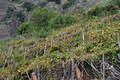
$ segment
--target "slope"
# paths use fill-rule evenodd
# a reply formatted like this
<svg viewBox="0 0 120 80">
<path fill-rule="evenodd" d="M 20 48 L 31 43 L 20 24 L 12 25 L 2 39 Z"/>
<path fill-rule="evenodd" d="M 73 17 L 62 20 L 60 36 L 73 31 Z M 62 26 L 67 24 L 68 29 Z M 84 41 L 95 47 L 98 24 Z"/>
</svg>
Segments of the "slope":
<svg viewBox="0 0 120 80">
<path fill-rule="evenodd" d="M 117 52 L 119 49 L 116 43 L 119 38 L 118 34 L 120 33 L 120 25 L 119 20 L 116 20 L 116 18 L 120 15 L 118 14 L 115 15 L 107 17 L 102 17 L 104 18 L 97 19 L 80 24 L 76 24 L 69 27 L 67 27 L 59 31 L 56 32 L 59 34 L 50 36 L 45 39 L 38 39 L 34 38 L 24 39 L 15 40 L 11 41 L 8 43 L 9 47 L 8 47 L 0 53 L 1 59 L 0 58 L 1 70 L 0 75 L 1 77 L 6 76 L 10 78 L 10 79 L 16 76 L 19 76 L 20 78 L 24 77 L 19 75 L 19 74 L 23 74 L 27 71 L 34 69 L 36 66 L 40 66 L 44 69 L 51 69 L 54 65 L 62 62 L 66 62 L 74 58 L 75 59 L 87 59 L 92 58 L 99 55 L 104 54 L 115 54 L 112 52 Z"/>
</svg>

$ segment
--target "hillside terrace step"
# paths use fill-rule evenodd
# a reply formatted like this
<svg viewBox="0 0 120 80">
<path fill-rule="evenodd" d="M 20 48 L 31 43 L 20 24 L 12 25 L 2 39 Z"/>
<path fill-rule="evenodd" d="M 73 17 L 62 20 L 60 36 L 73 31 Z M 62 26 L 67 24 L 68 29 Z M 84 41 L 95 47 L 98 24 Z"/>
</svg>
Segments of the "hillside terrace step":
<svg viewBox="0 0 120 80">
<path fill-rule="evenodd" d="M 7 25 L 1 24 L 0 27 L 0 39 L 6 37 L 8 37 L 10 33 L 9 34 L 9 29 Z"/>
<path fill-rule="evenodd" d="M 0 9 L 0 15 L 5 15 L 6 13 L 6 11 L 4 9 Z"/>
<path fill-rule="evenodd" d="M 8 29 L 8 26 L 4 24 L 0 24 L 0 29 Z"/>
</svg>

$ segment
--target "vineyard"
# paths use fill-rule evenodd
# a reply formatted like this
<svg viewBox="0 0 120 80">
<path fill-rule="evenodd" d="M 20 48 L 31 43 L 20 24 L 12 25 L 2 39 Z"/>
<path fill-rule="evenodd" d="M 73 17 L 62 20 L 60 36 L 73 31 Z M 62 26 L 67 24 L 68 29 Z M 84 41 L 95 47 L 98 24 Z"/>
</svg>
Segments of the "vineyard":
<svg viewBox="0 0 120 80">
<path fill-rule="evenodd" d="M 119 47 L 117 44 L 118 40 L 119 42 L 120 29 L 120 25 L 119 20 L 115 19 L 119 17 L 120 17 L 119 14 L 115 14 L 115 15 L 98 19 L 94 19 L 91 21 L 85 22 L 80 24 L 76 24 L 66 28 L 62 29 L 58 32 L 52 32 L 56 35 L 48 36 L 47 38 L 43 39 L 39 39 L 33 38 L 27 39 L 11 40 L 10 42 L 6 43 L 7 47 L 3 49 L 1 49 L 0 54 L 1 58 L 0 60 L 1 68 L 0 76 L 1 78 L 6 77 L 10 78 L 8 79 L 17 78 L 21 78 L 21 76 L 23 76 L 27 78 L 27 76 L 29 77 L 27 73 L 31 73 L 35 72 L 36 69 L 39 65 L 39 70 L 44 73 L 44 70 L 47 71 L 47 75 L 43 75 L 46 76 L 51 76 L 50 78 L 52 79 L 52 77 L 55 74 L 51 75 L 51 74 L 48 75 L 49 72 L 50 74 L 52 69 L 56 69 L 55 66 L 62 64 L 69 64 L 67 63 L 71 60 L 75 60 L 76 66 L 78 66 L 83 65 L 77 63 L 80 59 L 80 61 L 84 61 L 88 60 L 92 58 L 97 59 L 95 58 L 99 57 L 104 54 L 104 55 L 108 55 L 111 56 L 112 61 L 110 64 L 112 65 L 116 59 L 115 57 L 117 57 L 117 52 L 119 51 Z M 64 77 L 63 75 L 62 79 Z"/>
<path fill-rule="evenodd" d="M 120 45 L 120 14 L 119 12 L 120 6 L 115 6 L 111 8 L 111 6 L 110 5 L 110 10 L 116 10 L 115 14 L 111 11 L 105 12 L 110 14 L 100 16 L 96 15 L 100 12 L 99 8 L 93 8 L 89 10 L 84 14 L 82 16 L 77 14 L 83 14 L 81 13 L 77 13 L 76 15 L 71 15 L 67 15 L 67 17 L 62 14 L 56 12 L 48 11 L 46 9 L 40 9 L 43 11 L 42 16 L 44 11 L 47 12 L 44 16 L 49 19 L 53 16 L 53 20 L 52 18 L 51 21 L 54 21 L 54 16 L 58 16 L 55 20 L 58 18 L 62 23 L 62 19 L 63 20 L 62 24 L 66 22 L 67 26 L 66 25 L 64 26 L 59 23 L 59 24 L 62 28 L 57 29 L 55 28 L 49 29 L 49 23 L 47 19 L 46 21 L 43 16 L 42 19 L 40 14 L 39 16 L 39 12 L 36 12 L 37 16 L 35 14 L 35 18 L 33 18 L 27 21 L 27 25 L 25 22 L 22 26 L 20 26 L 19 31 L 19 33 L 21 29 L 21 34 L 16 36 L 15 38 L 0 41 L 0 80 L 119 80 L 120 78 Z M 43 28 L 43 30 L 47 33 L 47 27 L 49 32 L 50 30 L 50 35 L 45 36 L 44 38 L 42 37 L 35 36 L 31 33 L 38 32 L 42 31 L 41 30 Z M 31 21 L 36 19 L 37 25 L 38 23 L 37 28 L 35 28 L 32 32 L 33 23 L 35 27 L 36 25 Z M 81 20 L 75 22 L 73 20 L 75 16 L 76 19 L 80 19 Z M 41 22 L 43 18 L 45 25 Z M 29 28 L 30 28 L 28 31 L 24 26 L 25 23 L 25 27 Z M 64 16 L 66 20 L 65 20 L 60 16 Z M 22 30 L 26 30 L 23 35 Z M 34 17 L 34 15 L 35 11 L 34 10 L 32 17 Z M 98 9 L 98 13 L 94 12 Z M 94 14 L 90 16 L 86 14 Z M 74 22 L 74 24 L 70 24 L 72 21 Z M 106 6 L 101 8 L 106 9 Z M 50 15 L 46 16 L 48 12 L 49 14 Z M 57 20 L 55 24 L 57 24 L 58 26 Z M 40 30 L 36 30 L 36 29 L 40 28 Z M 76 18 L 76 16 L 77 15 L 78 18 Z M 40 26 L 38 25 L 42 25 L 42 27 Z M 109 8 L 108 5 L 107 8 Z M 71 21 L 69 20 L 72 19 Z"/>
</svg>

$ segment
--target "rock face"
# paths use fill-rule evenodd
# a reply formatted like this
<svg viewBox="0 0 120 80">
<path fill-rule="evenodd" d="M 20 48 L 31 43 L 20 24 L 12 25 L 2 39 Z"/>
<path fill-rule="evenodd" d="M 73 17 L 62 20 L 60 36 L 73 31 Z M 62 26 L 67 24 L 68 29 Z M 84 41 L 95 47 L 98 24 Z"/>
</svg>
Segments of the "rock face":
<svg viewBox="0 0 120 80">
<path fill-rule="evenodd" d="M 102 0 L 80 0 L 79 4 L 78 2 L 77 4 L 84 8 L 89 8 L 93 6 L 97 3 L 101 1 Z"/>
<path fill-rule="evenodd" d="M 7 25 L 2 22 L 2 20 L 5 16 L 6 14 L 6 10 L 8 6 L 9 5 L 7 0 L 0 0 L 0 39 L 2 39 L 8 37 L 9 37 L 9 29 Z"/>
<path fill-rule="evenodd" d="M 67 12 L 71 12 L 75 10 L 77 8 L 82 8 L 87 9 L 94 6 L 95 5 L 102 0 L 61 0 L 60 4 L 58 4 L 54 1 L 56 0 L 47 0 L 50 2 L 47 3 L 47 7 L 50 8 L 60 11 Z M 63 9 L 63 6 L 66 6 L 64 5 L 70 2 L 70 3 L 73 2 L 71 5 L 72 6 L 67 7 L 69 8 Z"/>
<path fill-rule="evenodd" d="M 14 16 L 15 11 L 16 13 L 20 12 L 20 11 L 24 13 L 25 12 L 21 10 L 24 10 L 23 7 L 19 7 L 21 6 L 15 3 L 15 5 L 13 0 L 0 0 L 0 40 L 8 37 L 16 35 L 16 31 L 17 27 L 21 24 L 21 22 L 24 22 L 24 20 L 20 22 L 21 19 L 22 18 L 18 17 Z M 65 9 L 65 11 L 62 9 L 62 6 L 69 0 L 61 0 L 61 3 L 60 4 L 56 4 L 53 0 L 48 1 L 50 0 L 44 0 L 42 1 L 47 1 L 45 7 L 50 8 L 48 9 L 53 9 L 59 11 L 67 12 L 72 11 L 75 9 L 77 8 L 75 7 L 80 7 L 87 8 L 91 7 L 97 3 L 98 2 L 102 0 L 76 0 L 79 2 L 77 2 L 68 9 Z M 11 17 L 6 19 L 7 18 L 3 18 L 6 16 L 6 11 L 9 9 L 7 8 L 12 6 L 15 10 L 13 10 L 12 15 Z M 38 1 L 41 1 L 39 0 L 27 0 L 29 1 L 36 5 L 37 5 Z M 23 18 L 25 18 L 25 15 L 28 15 L 26 14 L 24 15 L 19 15 Z"/>
<path fill-rule="evenodd" d="M 9 37 L 14 36 L 16 32 L 16 28 L 18 28 L 15 26 L 18 26 L 18 22 L 19 23 L 17 18 L 16 17 L 12 17 L 9 19 L 5 16 L 9 15 L 7 13 L 8 7 L 11 7 L 12 5 L 10 1 L 11 0 L 0 0 L 0 40 L 3 39 L 5 39 Z"/>
</svg>

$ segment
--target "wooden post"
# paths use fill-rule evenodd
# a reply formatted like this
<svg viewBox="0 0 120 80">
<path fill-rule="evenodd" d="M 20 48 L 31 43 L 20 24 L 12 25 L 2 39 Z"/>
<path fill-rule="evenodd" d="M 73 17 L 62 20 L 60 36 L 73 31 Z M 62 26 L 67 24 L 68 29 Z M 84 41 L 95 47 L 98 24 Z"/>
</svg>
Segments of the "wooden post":
<svg viewBox="0 0 120 80">
<path fill-rule="evenodd" d="M 40 68 L 41 67 L 37 66 L 37 76 L 38 80 L 40 80 L 40 73 L 39 72 Z"/>
<path fill-rule="evenodd" d="M 66 72 L 65 67 L 65 63 L 63 61 L 62 66 L 63 72 L 63 76 L 62 80 L 65 80 Z"/>
<path fill-rule="evenodd" d="M 76 80 L 74 79 L 75 77 L 75 69 L 74 58 L 71 62 L 72 66 L 70 67 L 72 67 L 71 78 L 70 80 Z"/>
<path fill-rule="evenodd" d="M 118 44 L 119 49 L 120 47 L 120 34 L 118 32 L 117 36 Z"/>
<path fill-rule="evenodd" d="M 31 79 L 27 71 L 26 72 L 27 76 L 29 80 L 31 80 Z"/>
<path fill-rule="evenodd" d="M 105 80 L 105 66 L 104 57 L 104 53 L 103 56 L 103 76 L 102 80 Z"/>
</svg>

